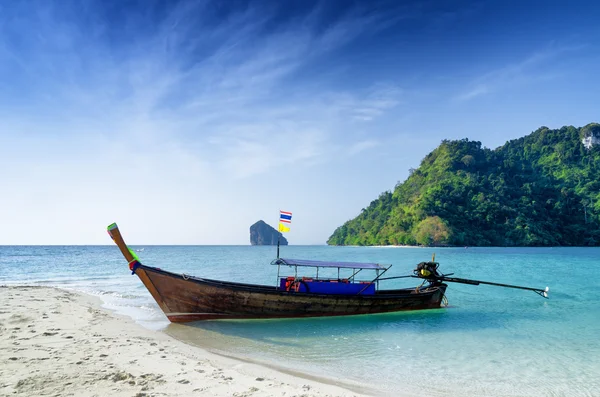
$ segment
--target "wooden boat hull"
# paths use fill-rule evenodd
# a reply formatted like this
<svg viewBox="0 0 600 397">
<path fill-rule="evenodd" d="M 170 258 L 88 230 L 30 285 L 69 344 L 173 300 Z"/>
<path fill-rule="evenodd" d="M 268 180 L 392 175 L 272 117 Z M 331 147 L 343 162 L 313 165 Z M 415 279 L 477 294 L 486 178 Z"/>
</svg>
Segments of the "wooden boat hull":
<svg viewBox="0 0 600 397">
<path fill-rule="evenodd" d="M 289 292 L 270 286 L 254 285 L 205 279 L 168 272 L 157 268 L 140 265 L 135 268 L 135 272 L 147 288 L 167 317 L 172 322 L 185 322 L 215 319 L 246 319 L 312 317 L 368 314 L 439 308 L 447 286 L 443 284 L 420 288 L 376 291 L 375 295 L 338 295 Z"/>
</svg>

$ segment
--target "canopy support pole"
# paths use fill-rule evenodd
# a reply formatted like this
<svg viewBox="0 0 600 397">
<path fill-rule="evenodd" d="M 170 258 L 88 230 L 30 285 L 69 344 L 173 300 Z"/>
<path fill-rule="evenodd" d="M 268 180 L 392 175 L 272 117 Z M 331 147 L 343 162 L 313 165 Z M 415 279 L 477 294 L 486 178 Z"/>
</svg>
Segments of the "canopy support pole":
<svg viewBox="0 0 600 397">
<path fill-rule="evenodd" d="M 389 267 L 384 270 L 383 271 L 382 273 L 377 275 L 377 277 L 367 284 L 366 283 L 365 287 L 358 292 L 357 295 L 359 295 L 367 288 L 374 283 L 375 283 L 376 281 L 378 286 L 378 281 L 381 276 L 391 268 L 391 264 Z M 376 271 L 379 272 L 379 270 Z"/>
<path fill-rule="evenodd" d="M 358 269 L 356 272 L 356 269 L 351 269 L 353 270 L 353 273 L 348 279 L 352 281 L 350 282 L 354 282 L 354 278 L 356 274 L 357 274 L 364 269 Z"/>
</svg>

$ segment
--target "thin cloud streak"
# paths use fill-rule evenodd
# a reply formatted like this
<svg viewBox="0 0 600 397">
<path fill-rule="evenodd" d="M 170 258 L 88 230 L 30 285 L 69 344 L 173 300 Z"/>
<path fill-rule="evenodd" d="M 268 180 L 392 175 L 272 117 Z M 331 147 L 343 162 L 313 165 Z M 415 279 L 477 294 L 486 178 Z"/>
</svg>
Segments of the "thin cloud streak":
<svg viewBox="0 0 600 397">
<path fill-rule="evenodd" d="M 356 143 L 348 149 L 347 153 L 351 156 L 356 155 L 367 150 L 371 149 L 380 145 L 380 142 L 373 140 L 364 140 L 366 141 L 361 141 Z"/>
<path fill-rule="evenodd" d="M 554 46 L 534 53 L 520 62 L 514 64 L 510 64 L 502 68 L 488 72 L 474 79 L 468 84 L 469 88 L 462 93 L 454 97 L 454 101 L 467 101 L 488 94 L 500 91 L 519 84 L 527 84 L 535 81 L 551 79 L 556 75 L 556 72 L 547 72 L 548 62 L 566 53 L 579 51 L 587 46 L 583 45 L 573 45 L 571 46 Z"/>
<path fill-rule="evenodd" d="M 38 97 L 37 105 L 60 117 L 76 118 L 93 130 L 106 126 L 105 136 L 117 135 L 120 140 L 138 142 L 142 139 L 157 144 L 172 139 L 193 142 L 205 155 L 220 164 L 216 168 L 226 170 L 236 177 L 248 176 L 267 171 L 281 161 L 264 161 L 261 166 L 248 167 L 240 164 L 256 163 L 255 159 L 266 156 L 273 148 L 269 134 L 274 126 L 288 121 L 287 132 L 277 134 L 280 145 L 286 147 L 286 163 L 294 163 L 321 155 L 323 151 L 313 147 L 336 139 L 335 129 L 347 119 L 370 121 L 398 104 L 399 89 L 377 87 L 361 99 L 349 93 L 347 108 L 340 111 L 332 121 L 327 100 L 340 95 L 326 89 L 321 91 L 305 90 L 297 86 L 294 96 L 286 95 L 292 86 L 289 79 L 295 71 L 310 63 L 313 58 L 338 49 L 362 34 L 377 31 L 394 19 L 381 14 L 362 15 L 352 11 L 319 34 L 311 24 L 299 23 L 265 34 L 264 27 L 271 17 L 268 10 L 251 8 L 241 12 L 234 12 L 224 23 L 198 31 L 194 29 L 207 23 L 202 17 L 202 4 L 183 2 L 160 24 L 156 34 L 147 38 L 136 38 L 134 46 L 119 52 L 125 56 L 115 57 L 105 44 L 79 55 L 77 48 L 90 37 L 90 31 L 73 20 L 63 21 L 55 10 L 47 10 L 39 20 L 40 31 L 31 34 L 44 36 L 43 43 L 30 36 L 27 57 L 35 55 L 36 63 L 46 65 L 55 64 L 57 69 L 69 69 L 73 74 L 68 78 L 59 72 L 56 80 L 48 82 L 47 76 L 26 74 L 28 78 L 33 77 L 33 95 Z M 52 51 L 60 48 L 68 55 L 65 62 Z M 255 125 L 266 127 L 262 134 L 255 134 Z M 229 135 L 229 142 L 212 137 Z M 19 59 L 19 64 L 27 64 L 31 59 Z M 109 123 L 97 120 L 109 116 Z M 315 103 L 323 104 L 323 109 L 316 108 Z M 310 22 L 313 13 L 302 22 Z"/>
</svg>

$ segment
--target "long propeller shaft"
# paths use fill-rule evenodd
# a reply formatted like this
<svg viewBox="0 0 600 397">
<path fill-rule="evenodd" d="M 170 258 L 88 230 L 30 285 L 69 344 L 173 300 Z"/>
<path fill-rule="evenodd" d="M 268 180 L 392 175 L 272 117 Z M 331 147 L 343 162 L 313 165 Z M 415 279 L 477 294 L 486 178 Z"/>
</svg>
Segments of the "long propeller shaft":
<svg viewBox="0 0 600 397">
<path fill-rule="evenodd" d="M 548 296 L 549 286 L 543 289 L 528 287 L 499 283 L 477 280 L 466 279 L 460 278 L 440 276 L 435 278 L 438 280 L 444 282 L 453 282 L 465 284 L 476 285 L 484 284 L 489 285 L 511 288 L 518 289 L 534 291 L 542 297 L 547 298 Z"/>
</svg>

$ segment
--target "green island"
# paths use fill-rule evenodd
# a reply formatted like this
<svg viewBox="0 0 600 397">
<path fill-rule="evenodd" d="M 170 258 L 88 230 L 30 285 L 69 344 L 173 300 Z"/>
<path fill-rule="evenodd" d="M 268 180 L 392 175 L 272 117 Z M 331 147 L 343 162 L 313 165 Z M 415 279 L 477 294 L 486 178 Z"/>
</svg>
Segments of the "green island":
<svg viewBox="0 0 600 397">
<path fill-rule="evenodd" d="M 559 129 L 540 128 L 527 136 L 510 141 L 495 149 L 482 148 L 481 142 L 466 139 L 450 141 L 445 140 L 422 160 L 419 168 L 410 170 L 406 180 L 397 184 L 393 190 L 384 192 L 357 216 L 336 229 L 327 241 L 328 245 L 412 245 L 437 246 L 600 246 L 600 124 L 592 123 L 580 128 L 566 126 Z"/>
</svg>

